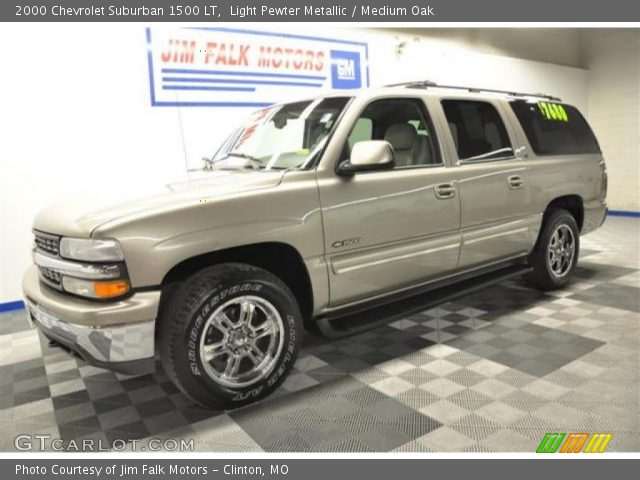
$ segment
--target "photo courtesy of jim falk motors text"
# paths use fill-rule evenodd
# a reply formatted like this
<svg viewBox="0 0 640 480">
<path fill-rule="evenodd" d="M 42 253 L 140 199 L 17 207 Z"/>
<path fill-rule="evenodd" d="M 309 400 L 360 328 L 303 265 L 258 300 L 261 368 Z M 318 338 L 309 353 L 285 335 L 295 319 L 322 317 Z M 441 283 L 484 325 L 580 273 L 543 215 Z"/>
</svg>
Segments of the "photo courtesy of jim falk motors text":
<svg viewBox="0 0 640 480">
<path fill-rule="evenodd" d="M 93 477 L 109 476 L 116 478 L 133 478 L 139 475 L 147 476 L 182 475 L 193 476 L 208 475 L 220 472 L 225 475 L 241 476 L 246 475 L 254 476 L 275 475 L 285 475 L 289 473 L 287 464 L 272 464 L 267 471 L 261 466 L 253 466 L 230 464 L 226 464 L 219 470 L 206 466 L 192 466 L 170 463 L 165 465 L 156 463 L 145 463 L 138 465 L 130 465 L 125 463 L 102 466 L 61 465 L 54 462 L 50 467 L 38 466 L 16 465 L 16 475 L 39 475 L 64 476 L 85 475 Z"/>
</svg>

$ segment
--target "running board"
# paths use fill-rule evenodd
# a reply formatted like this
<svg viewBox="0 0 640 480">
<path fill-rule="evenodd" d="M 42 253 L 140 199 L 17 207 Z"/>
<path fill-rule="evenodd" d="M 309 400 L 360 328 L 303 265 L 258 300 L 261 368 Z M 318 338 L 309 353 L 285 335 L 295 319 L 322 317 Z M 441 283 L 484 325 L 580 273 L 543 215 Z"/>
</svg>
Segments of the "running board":
<svg viewBox="0 0 640 480">
<path fill-rule="evenodd" d="M 476 292 L 511 278 L 522 275 L 531 271 L 532 267 L 525 265 L 513 265 L 452 283 L 440 286 L 433 286 L 430 290 L 405 297 L 383 304 L 377 303 L 371 306 L 340 311 L 320 317 L 316 321 L 318 328 L 323 335 L 329 338 L 341 338 L 360 333 L 376 327 L 390 323 L 468 294 Z"/>
</svg>

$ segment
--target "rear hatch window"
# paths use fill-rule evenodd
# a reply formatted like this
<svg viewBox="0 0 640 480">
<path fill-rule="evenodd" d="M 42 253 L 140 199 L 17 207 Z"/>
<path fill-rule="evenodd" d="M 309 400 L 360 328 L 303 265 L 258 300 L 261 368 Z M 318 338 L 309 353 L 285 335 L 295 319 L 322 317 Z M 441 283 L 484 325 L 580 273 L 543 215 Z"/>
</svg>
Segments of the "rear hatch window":
<svg viewBox="0 0 640 480">
<path fill-rule="evenodd" d="M 599 154 L 600 150 L 598 143 L 591 129 L 582 115 L 575 107 L 566 104 L 542 101 L 536 102 L 520 100 L 510 102 L 511 106 L 523 129 L 532 148 L 536 155 L 591 154 Z"/>
</svg>

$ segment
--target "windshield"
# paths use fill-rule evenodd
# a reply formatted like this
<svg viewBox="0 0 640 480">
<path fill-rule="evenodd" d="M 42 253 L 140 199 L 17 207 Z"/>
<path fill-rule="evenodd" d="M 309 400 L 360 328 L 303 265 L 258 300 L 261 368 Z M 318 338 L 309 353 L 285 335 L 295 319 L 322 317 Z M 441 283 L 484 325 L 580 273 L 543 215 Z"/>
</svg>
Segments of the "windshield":
<svg viewBox="0 0 640 480">
<path fill-rule="evenodd" d="M 305 168 L 324 146 L 328 136 L 349 99 L 348 97 L 333 97 L 273 106 L 255 112 L 242 127 L 233 132 L 213 158 L 208 166 L 212 169 L 237 169 L 242 168 L 265 169 L 276 169 Z"/>
</svg>

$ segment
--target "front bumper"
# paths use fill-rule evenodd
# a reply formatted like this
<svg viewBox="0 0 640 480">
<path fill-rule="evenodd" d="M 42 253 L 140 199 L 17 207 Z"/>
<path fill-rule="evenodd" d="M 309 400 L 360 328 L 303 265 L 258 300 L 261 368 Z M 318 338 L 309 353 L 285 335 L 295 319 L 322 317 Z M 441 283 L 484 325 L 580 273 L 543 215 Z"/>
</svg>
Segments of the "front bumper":
<svg viewBox="0 0 640 480">
<path fill-rule="evenodd" d="M 75 352 L 90 364 L 122 373 L 133 374 L 152 373 L 155 368 L 155 324 L 160 298 L 160 291 L 140 292 L 125 299 L 109 303 L 84 300 L 59 292 L 40 283 L 37 267 L 32 265 L 25 275 L 23 281 L 23 290 L 28 314 L 33 323 L 48 337 Z"/>
</svg>

